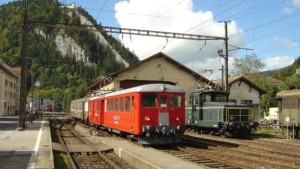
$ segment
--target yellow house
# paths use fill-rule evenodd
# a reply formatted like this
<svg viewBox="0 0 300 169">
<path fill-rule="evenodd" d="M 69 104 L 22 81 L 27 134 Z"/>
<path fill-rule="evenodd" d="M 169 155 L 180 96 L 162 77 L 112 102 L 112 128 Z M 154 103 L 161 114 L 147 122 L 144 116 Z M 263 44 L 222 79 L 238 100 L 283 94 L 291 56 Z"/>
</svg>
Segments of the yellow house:
<svg viewBox="0 0 300 169">
<path fill-rule="evenodd" d="M 175 85 L 183 88 L 187 92 L 196 90 L 196 88 L 203 87 L 209 85 L 216 86 L 211 81 L 200 75 L 196 72 L 192 70 L 173 59 L 163 53 L 160 52 L 122 70 L 118 72 L 109 75 L 91 86 L 89 87 L 90 91 L 96 91 L 101 89 L 101 91 L 119 90 L 141 85 L 145 84 L 162 83 Z"/>
<path fill-rule="evenodd" d="M 16 110 L 17 88 L 17 84 L 18 76 L 14 73 L 13 69 L 6 64 L 2 61 L 0 61 L 0 116 L 9 115 L 15 115 Z"/>
</svg>

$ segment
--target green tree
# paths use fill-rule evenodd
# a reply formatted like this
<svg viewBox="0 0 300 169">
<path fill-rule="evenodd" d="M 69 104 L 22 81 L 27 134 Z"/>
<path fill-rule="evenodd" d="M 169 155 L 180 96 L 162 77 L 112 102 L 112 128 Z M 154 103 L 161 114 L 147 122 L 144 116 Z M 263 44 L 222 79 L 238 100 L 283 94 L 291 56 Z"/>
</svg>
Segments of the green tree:
<svg viewBox="0 0 300 169">
<path fill-rule="evenodd" d="M 261 108 L 261 113 L 266 112 L 268 112 L 269 108 L 272 107 L 276 107 L 278 102 L 278 99 L 277 101 L 276 95 L 279 90 L 277 86 L 266 82 L 263 85 L 262 83 L 263 87 L 263 88 L 266 92 L 266 94 L 262 95 L 260 104 Z"/>
<path fill-rule="evenodd" d="M 234 65 L 233 63 L 236 73 L 234 74 L 241 75 L 246 75 L 260 72 L 260 68 L 261 70 L 265 65 L 265 64 L 261 62 L 261 61 L 256 54 L 253 53 L 252 55 L 247 55 L 243 58 L 237 59 L 237 57 L 234 61 Z"/>
<path fill-rule="evenodd" d="M 291 76 L 286 78 L 285 83 L 283 87 L 286 91 L 287 90 L 300 89 L 300 75 L 294 74 L 296 75 Z"/>
</svg>

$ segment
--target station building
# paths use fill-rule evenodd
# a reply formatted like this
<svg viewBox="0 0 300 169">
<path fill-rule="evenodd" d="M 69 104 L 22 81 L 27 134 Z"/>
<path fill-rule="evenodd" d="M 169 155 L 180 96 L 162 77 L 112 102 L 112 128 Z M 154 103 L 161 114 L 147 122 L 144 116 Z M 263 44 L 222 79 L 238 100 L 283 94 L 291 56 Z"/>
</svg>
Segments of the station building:
<svg viewBox="0 0 300 169">
<path fill-rule="evenodd" d="M 7 64 L 0 60 L 0 116 L 11 115 L 15 115 L 17 108 L 18 110 L 16 102 L 18 94 L 18 89 L 17 85 L 18 81 L 18 76 L 11 67 L 7 65 Z"/>
</svg>

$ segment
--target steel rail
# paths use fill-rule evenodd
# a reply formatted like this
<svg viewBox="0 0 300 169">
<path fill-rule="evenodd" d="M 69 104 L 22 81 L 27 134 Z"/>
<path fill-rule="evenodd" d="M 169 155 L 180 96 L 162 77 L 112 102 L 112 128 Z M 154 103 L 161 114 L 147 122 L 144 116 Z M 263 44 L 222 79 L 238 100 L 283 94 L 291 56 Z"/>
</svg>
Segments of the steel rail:
<svg viewBox="0 0 300 169">
<path fill-rule="evenodd" d="M 96 150 L 98 149 L 92 144 L 85 140 L 81 135 L 77 133 L 74 127 L 76 125 L 76 121 L 74 124 L 73 122 L 72 128 L 69 128 L 69 126 L 66 126 L 72 133 L 84 143 L 89 146 L 91 147 L 97 152 L 101 159 L 105 161 L 109 165 L 113 168 L 116 169 L 121 169 L 121 167 L 110 159 L 103 154 L 102 152 Z"/>
<path fill-rule="evenodd" d="M 70 152 L 66 145 L 66 144 L 62 137 L 63 137 L 63 135 L 60 129 L 61 129 L 64 124 L 62 126 L 61 124 L 59 128 L 57 128 L 54 122 L 52 122 L 52 124 L 56 131 L 59 141 L 62 145 L 63 146 L 68 157 L 70 159 L 70 163 L 71 163 L 73 169 L 78 169 L 78 167 L 75 163 L 73 157 L 72 157 Z"/>
</svg>

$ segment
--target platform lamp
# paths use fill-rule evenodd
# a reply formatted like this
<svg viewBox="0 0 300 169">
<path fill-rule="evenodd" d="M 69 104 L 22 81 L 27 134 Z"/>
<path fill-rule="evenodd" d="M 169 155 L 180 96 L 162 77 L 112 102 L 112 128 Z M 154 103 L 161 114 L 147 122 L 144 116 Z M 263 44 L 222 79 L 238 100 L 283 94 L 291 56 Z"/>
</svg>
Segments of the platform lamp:
<svg viewBox="0 0 300 169">
<path fill-rule="evenodd" d="M 38 109 L 41 109 L 40 108 L 40 85 L 41 85 L 39 81 L 36 81 L 35 84 L 35 86 L 39 89 L 38 94 Z M 40 110 L 38 110 L 38 111 L 39 111 Z"/>
</svg>

